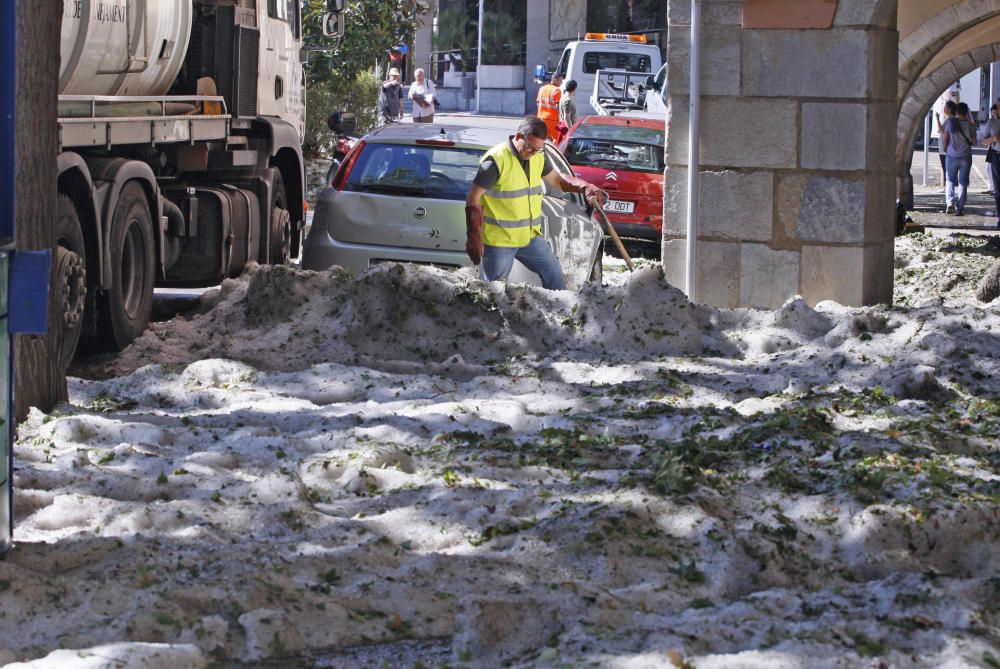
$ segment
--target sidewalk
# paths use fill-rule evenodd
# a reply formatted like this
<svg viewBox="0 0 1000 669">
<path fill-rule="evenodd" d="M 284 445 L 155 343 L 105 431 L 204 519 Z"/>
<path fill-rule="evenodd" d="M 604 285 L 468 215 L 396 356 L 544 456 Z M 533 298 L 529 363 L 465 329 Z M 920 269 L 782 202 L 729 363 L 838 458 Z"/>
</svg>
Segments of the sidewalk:
<svg viewBox="0 0 1000 669">
<path fill-rule="evenodd" d="M 987 168 L 983 155 L 974 155 L 973 165 L 964 217 L 945 214 L 945 200 L 942 171 L 937 153 L 930 154 L 927 185 L 923 187 L 923 153 L 917 152 L 914 156 L 911 172 L 914 183 L 914 210 L 909 213 L 915 223 L 930 228 L 939 228 L 947 232 L 958 230 L 972 234 L 998 234 L 997 217 L 994 197 L 985 192 L 989 187 L 986 172 Z"/>
</svg>

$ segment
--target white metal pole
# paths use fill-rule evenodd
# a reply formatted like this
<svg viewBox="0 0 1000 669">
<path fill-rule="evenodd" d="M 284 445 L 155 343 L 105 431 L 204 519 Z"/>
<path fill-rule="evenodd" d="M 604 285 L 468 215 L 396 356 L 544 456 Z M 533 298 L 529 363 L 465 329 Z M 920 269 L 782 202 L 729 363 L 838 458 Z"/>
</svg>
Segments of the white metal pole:
<svg viewBox="0 0 1000 669">
<path fill-rule="evenodd" d="M 479 0 L 478 13 L 477 40 L 477 57 L 476 80 L 476 113 L 480 114 L 480 92 L 482 49 L 484 14 L 484 0 Z"/>
<path fill-rule="evenodd" d="M 923 186 L 927 188 L 928 182 L 929 158 L 930 127 L 931 129 L 930 120 L 932 111 L 929 110 L 925 118 L 924 134 L 923 167 Z"/>
<path fill-rule="evenodd" d="M 700 0 L 691 0 L 690 84 L 688 170 L 686 244 L 686 292 L 689 300 L 696 301 L 697 295 L 696 270 L 699 200 L 700 114 Z"/>
</svg>

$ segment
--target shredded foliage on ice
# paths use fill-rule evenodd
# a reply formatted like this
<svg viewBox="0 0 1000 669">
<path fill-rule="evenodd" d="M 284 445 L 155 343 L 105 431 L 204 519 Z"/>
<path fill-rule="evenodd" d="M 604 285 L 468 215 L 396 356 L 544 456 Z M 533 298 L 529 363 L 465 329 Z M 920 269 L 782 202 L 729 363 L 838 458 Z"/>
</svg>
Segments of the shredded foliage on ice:
<svg viewBox="0 0 1000 669">
<path fill-rule="evenodd" d="M 590 286 L 579 294 L 479 283 L 469 273 L 385 264 L 356 278 L 339 271 L 308 273 L 289 268 L 259 268 L 206 297 L 198 313 L 156 325 L 120 356 L 81 365 L 68 402 L 49 415 L 33 411 L 16 443 L 16 548 L 0 567 L 5 606 L 0 658 L 27 659 L 62 649 L 114 648 L 115 657 L 175 652 L 176 666 L 243 666 L 270 661 L 322 666 L 854 667 L 999 666 L 1000 436 L 999 314 L 972 301 L 971 292 L 993 244 L 917 237 L 899 241 L 897 307 L 850 308 L 792 298 L 778 311 L 724 310 L 692 304 L 649 265 L 618 285 Z"/>
</svg>

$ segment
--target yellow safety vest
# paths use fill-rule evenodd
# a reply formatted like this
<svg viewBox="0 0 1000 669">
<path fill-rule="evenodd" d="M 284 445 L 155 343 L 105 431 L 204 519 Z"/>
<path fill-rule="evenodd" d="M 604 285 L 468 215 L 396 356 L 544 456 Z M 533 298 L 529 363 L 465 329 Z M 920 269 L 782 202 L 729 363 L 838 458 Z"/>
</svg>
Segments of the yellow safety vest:
<svg viewBox="0 0 1000 669">
<path fill-rule="evenodd" d="M 482 197 L 484 230 L 483 243 L 490 246 L 519 248 L 528 245 L 534 236 L 541 234 L 542 176 L 545 160 L 543 152 L 535 153 L 528 161 L 529 178 L 521 166 L 519 159 L 508 146 L 507 141 L 488 150 L 480 162 L 492 157 L 499 171 L 499 179 Z"/>
</svg>

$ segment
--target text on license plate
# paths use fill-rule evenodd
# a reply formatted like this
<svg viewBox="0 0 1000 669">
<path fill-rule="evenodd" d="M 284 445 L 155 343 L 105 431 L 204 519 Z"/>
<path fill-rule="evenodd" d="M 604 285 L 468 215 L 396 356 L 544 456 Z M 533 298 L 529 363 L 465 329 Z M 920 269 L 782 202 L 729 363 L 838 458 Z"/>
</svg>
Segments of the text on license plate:
<svg viewBox="0 0 1000 669">
<path fill-rule="evenodd" d="M 605 204 L 603 208 L 606 212 L 619 213 L 625 213 L 630 214 L 634 212 L 635 204 L 636 203 L 627 201 L 609 199 Z"/>
</svg>

